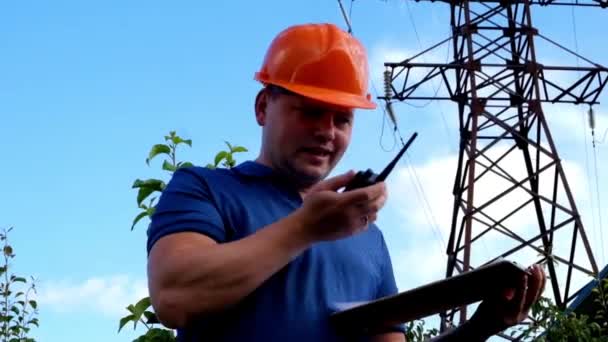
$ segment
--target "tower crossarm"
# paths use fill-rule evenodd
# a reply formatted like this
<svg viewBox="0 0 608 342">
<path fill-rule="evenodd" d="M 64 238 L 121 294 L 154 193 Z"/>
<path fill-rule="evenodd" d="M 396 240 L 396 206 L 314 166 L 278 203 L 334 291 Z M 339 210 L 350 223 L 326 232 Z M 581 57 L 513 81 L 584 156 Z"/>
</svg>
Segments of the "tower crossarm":
<svg viewBox="0 0 608 342">
<path fill-rule="evenodd" d="M 608 8 L 608 0 L 577 0 L 573 1 L 563 0 L 533 0 L 528 3 L 532 5 L 547 6 L 551 5 L 564 6 L 594 7 Z M 488 3 L 502 3 L 507 5 L 514 4 L 521 4 L 525 3 L 525 0 L 469 0 L 469 2 Z M 450 4 L 454 3 L 458 4 L 462 1 L 446 0 L 414 0 L 417 2 L 425 1 L 432 2 L 442 2 Z"/>
<path fill-rule="evenodd" d="M 599 96 L 608 81 L 608 68 L 602 66 L 582 67 L 547 66 L 533 62 L 519 63 L 507 60 L 505 64 L 483 63 L 474 62 L 461 63 L 384 63 L 390 71 L 393 93 L 390 98 L 383 96 L 378 98 L 385 100 L 397 100 L 401 101 L 412 100 L 470 100 L 471 93 L 467 82 L 462 82 L 467 76 L 466 71 L 473 70 L 478 82 L 477 90 L 486 93 L 480 98 L 487 98 L 489 103 L 502 104 L 508 103 L 515 105 L 524 101 L 533 90 L 534 84 L 534 76 L 538 77 L 540 89 L 540 101 L 552 103 L 597 104 Z M 563 77 L 550 77 L 558 74 Z"/>
</svg>

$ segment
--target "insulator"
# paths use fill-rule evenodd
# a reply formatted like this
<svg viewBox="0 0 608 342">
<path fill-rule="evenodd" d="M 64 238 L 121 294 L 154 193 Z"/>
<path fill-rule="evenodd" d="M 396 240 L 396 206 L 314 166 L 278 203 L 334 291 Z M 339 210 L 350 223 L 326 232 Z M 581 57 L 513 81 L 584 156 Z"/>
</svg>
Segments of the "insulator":
<svg viewBox="0 0 608 342">
<path fill-rule="evenodd" d="M 397 127 L 397 122 L 396 117 L 393 110 L 392 104 L 391 102 L 387 102 L 386 105 L 386 110 L 389 116 L 389 117 L 393 123 L 395 128 Z"/>
<path fill-rule="evenodd" d="M 385 96 L 387 99 L 388 100 L 392 97 L 391 78 L 391 71 L 388 69 L 387 68 L 384 72 L 384 86 Z"/>
<path fill-rule="evenodd" d="M 593 130 L 594 130 L 596 125 L 595 118 L 595 114 L 593 109 L 594 108 L 590 106 L 588 113 L 588 117 L 590 129 Z"/>
</svg>

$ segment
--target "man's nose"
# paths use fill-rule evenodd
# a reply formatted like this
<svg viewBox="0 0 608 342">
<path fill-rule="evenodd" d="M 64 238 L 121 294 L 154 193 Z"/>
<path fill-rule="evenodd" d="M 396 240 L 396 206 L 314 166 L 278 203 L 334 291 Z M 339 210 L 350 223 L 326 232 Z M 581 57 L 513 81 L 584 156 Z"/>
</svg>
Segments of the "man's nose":
<svg viewBox="0 0 608 342">
<path fill-rule="evenodd" d="M 315 134 L 325 140 L 333 140 L 335 136 L 335 128 L 336 130 L 334 116 L 330 114 L 326 114 L 321 116 L 317 122 Z"/>
</svg>

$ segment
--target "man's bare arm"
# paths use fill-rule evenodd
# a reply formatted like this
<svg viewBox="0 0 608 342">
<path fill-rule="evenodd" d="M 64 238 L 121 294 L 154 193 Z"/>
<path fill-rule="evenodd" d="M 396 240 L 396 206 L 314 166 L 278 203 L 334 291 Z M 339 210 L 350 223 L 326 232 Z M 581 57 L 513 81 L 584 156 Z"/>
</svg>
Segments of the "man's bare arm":
<svg viewBox="0 0 608 342">
<path fill-rule="evenodd" d="M 151 300 L 159 320 L 169 328 L 183 327 L 194 317 L 211 314 L 235 304 L 251 292 L 311 244 L 298 233 L 300 223 L 295 215 L 268 226 L 247 238 L 227 243 L 219 244 L 202 234 L 187 232 L 173 234 L 160 239 L 151 250 L 148 263 L 148 275 Z"/>
</svg>

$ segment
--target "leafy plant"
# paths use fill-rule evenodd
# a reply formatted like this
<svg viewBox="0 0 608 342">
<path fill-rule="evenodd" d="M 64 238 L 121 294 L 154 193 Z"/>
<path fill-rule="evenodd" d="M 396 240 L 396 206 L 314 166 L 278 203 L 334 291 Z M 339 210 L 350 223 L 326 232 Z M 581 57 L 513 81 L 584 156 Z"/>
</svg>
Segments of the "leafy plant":
<svg viewBox="0 0 608 342">
<path fill-rule="evenodd" d="M 421 320 L 417 320 L 409 322 L 405 325 L 406 331 L 406 341 L 411 342 L 423 342 L 428 340 L 432 337 L 437 336 L 439 333 L 438 329 L 434 328 L 430 329 L 425 329 L 425 322 Z"/>
<path fill-rule="evenodd" d="M 192 141 L 189 139 L 183 139 L 177 135 L 175 131 L 171 131 L 168 135 L 164 137 L 166 143 L 162 144 L 156 144 L 152 146 L 145 161 L 148 166 L 151 160 L 158 156 L 165 155 L 167 159 L 163 160 L 162 166 L 162 170 L 169 171 L 171 174 L 178 169 L 184 167 L 190 167 L 194 165 L 189 162 L 176 162 L 176 153 L 179 145 L 185 145 L 192 146 Z M 137 205 L 142 210 L 135 218 L 132 224 L 131 231 L 139 221 L 145 217 L 150 217 L 154 212 L 154 203 L 156 197 L 151 198 L 147 205 L 143 203 L 150 195 L 156 192 L 162 192 L 166 186 L 165 182 L 159 179 L 136 179 L 131 188 L 138 189 L 137 198 Z"/>
<path fill-rule="evenodd" d="M 15 257 L 14 249 L 9 243 L 8 238 L 8 234 L 13 228 L 4 229 L 0 234 L 0 241 L 2 241 L 4 262 L 0 268 L 0 276 L 2 276 L 2 281 L 0 281 L 0 293 L 1 297 L 0 308 L 0 338 L 2 342 L 34 342 L 34 339 L 27 337 L 30 331 L 32 326 L 39 326 L 38 317 L 38 306 L 36 301 L 31 297 L 36 293 L 35 280 L 32 278 L 30 282 L 23 277 L 18 276 L 10 272 L 12 265 L 8 262 Z"/>
<path fill-rule="evenodd" d="M 601 333 L 608 337 L 608 278 L 601 280 L 598 279 L 598 286 L 592 290 L 593 295 L 595 295 L 594 302 L 600 307 L 595 315 L 595 320 L 600 325 Z"/>
<path fill-rule="evenodd" d="M 585 315 L 578 315 L 573 312 L 567 312 L 554 305 L 550 299 L 543 297 L 536 303 L 532 305 L 531 312 L 531 324 L 519 330 L 524 341 L 532 341 L 545 342 L 549 341 L 564 342 L 574 341 L 589 342 L 595 342 L 606 341 L 608 337 L 607 330 L 602 329 L 601 325 L 594 321 Z M 511 332 L 512 337 L 517 331 L 515 330 Z"/>
<path fill-rule="evenodd" d="M 217 153 L 214 159 L 214 164 L 207 164 L 207 168 L 217 168 L 220 163 L 227 168 L 231 168 L 235 166 L 236 162 L 233 156 L 235 152 L 236 153 L 241 152 L 245 152 L 248 150 L 241 146 L 232 146 L 229 142 L 225 141 L 225 143 L 228 147 L 228 151 L 221 151 Z"/>
<path fill-rule="evenodd" d="M 151 306 L 150 297 L 144 297 L 135 304 L 131 304 L 126 308 L 130 313 L 119 320 L 118 332 L 129 323 L 133 323 L 134 330 L 140 322 L 148 331 L 132 342 L 170 342 L 175 341 L 175 336 L 172 330 L 155 327 L 160 324 L 154 312 L 149 310 Z M 164 136 L 165 143 L 152 146 L 145 161 L 148 166 L 152 160 L 160 156 L 165 157 L 161 165 L 161 169 L 168 172 L 169 179 L 177 169 L 194 166 L 190 161 L 177 161 L 177 150 L 180 145 L 186 145 L 192 148 L 192 140 L 183 138 L 177 135 L 175 131 L 171 131 L 168 135 Z M 131 226 L 132 231 L 139 221 L 154 214 L 156 200 L 165 188 L 167 183 L 160 179 L 150 178 L 145 180 L 136 179 L 132 185 L 132 189 L 138 189 L 137 196 L 137 205 L 141 210 L 134 219 Z M 248 151 L 243 146 L 234 146 L 225 140 L 228 150 L 219 151 L 215 156 L 213 162 L 206 165 L 207 169 L 221 167 L 232 168 L 237 164 L 233 154 Z"/>
<path fill-rule="evenodd" d="M 118 333 L 127 324 L 131 322 L 133 323 L 133 329 L 135 330 L 138 323 L 142 323 L 147 329 L 147 333 L 137 338 L 134 342 L 147 342 L 151 341 L 158 342 L 166 342 L 175 341 L 175 336 L 173 331 L 165 329 L 152 327 L 155 324 L 160 324 L 155 315 L 152 311 L 148 310 L 151 306 L 150 297 L 145 297 L 137 302 L 135 305 L 131 304 L 126 307 L 130 314 L 122 318 L 119 323 Z"/>
</svg>

